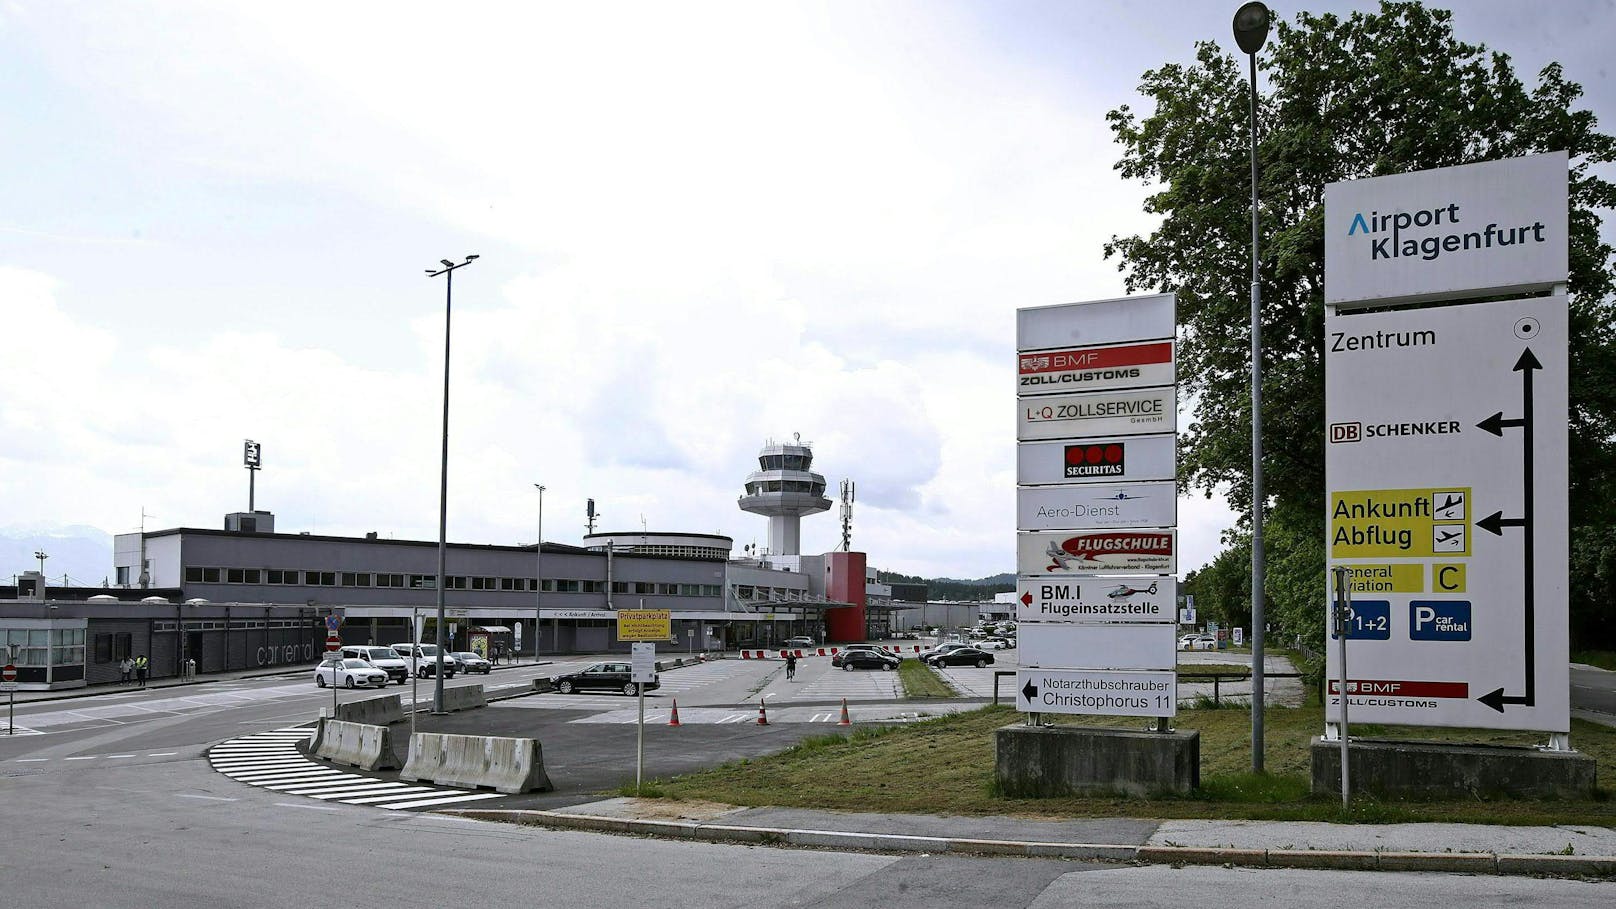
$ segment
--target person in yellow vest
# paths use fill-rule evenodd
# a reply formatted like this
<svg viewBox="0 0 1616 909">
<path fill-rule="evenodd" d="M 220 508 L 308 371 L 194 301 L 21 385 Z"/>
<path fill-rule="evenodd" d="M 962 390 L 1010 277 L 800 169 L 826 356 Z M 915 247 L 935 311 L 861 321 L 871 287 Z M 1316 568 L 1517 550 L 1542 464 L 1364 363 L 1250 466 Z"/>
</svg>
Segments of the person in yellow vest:
<svg viewBox="0 0 1616 909">
<path fill-rule="evenodd" d="M 148 676 L 149 666 L 148 658 L 143 654 L 135 657 L 135 670 L 140 688 L 145 688 Z"/>
</svg>

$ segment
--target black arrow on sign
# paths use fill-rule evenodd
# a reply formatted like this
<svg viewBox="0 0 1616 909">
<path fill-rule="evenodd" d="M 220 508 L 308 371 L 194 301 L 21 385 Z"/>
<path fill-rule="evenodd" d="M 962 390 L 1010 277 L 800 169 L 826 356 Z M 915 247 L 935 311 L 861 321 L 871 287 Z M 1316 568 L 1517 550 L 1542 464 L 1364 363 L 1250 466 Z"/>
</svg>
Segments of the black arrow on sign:
<svg viewBox="0 0 1616 909">
<path fill-rule="evenodd" d="M 1522 416 L 1518 419 L 1504 419 L 1501 411 L 1479 423 L 1478 427 L 1501 437 L 1504 427 L 1518 427 L 1522 429 L 1523 459 L 1523 516 L 1518 518 L 1504 518 L 1500 510 L 1475 523 L 1479 527 L 1501 537 L 1503 527 L 1520 527 L 1523 531 L 1523 564 L 1524 576 L 1523 607 L 1524 693 L 1520 695 L 1505 695 L 1502 687 L 1476 699 L 1502 714 L 1506 704 L 1535 705 L 1535 568 L 1533 446 L 1533 372 L 1544 368 L 1528 346 L 1512 369 L 1522 374 Z"/>
<path fill-rule="evenodd" d="M 1021 692 L 1029 703 L 1035 702 L 1038 690 L 1030 679 L 1024 687 Z"/>
</svg>

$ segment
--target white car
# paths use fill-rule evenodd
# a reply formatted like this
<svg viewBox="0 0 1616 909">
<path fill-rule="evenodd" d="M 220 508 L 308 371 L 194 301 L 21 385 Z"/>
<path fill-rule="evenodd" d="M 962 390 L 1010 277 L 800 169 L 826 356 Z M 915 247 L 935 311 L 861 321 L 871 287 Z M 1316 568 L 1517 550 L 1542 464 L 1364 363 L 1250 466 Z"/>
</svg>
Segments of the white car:
<svg viewBox="0 0 1616 909">
<path fill-rule="evenodd" d="M 325 659 L 315 670 L 314 678 L 318 687 L 338 686 L 347 688 L 366 687 L 384 688 L 388 681 L 388 674 L 364 660 L 355 658 L 336 659 Z"/>
<path fill-rule="evenodd" d="M 1003 650 L 1008 649 L 1011 645 L 1007 640 L 1000 638 L 988 638 L 976 643 L 976 647 L 983 650 Z"/>
<path fill-rule="evenodd" d="M 391 644 L 391 648 L 409 667 L 412 674 L 421 677 L 430 677 L 435 673 L 438 652 L 435 644 L 412 644 L 407 642 Z M 445 678 L 453 678 L 460 668 L 458 663 L 447 650 L 443 655 Z"/>
</svg>

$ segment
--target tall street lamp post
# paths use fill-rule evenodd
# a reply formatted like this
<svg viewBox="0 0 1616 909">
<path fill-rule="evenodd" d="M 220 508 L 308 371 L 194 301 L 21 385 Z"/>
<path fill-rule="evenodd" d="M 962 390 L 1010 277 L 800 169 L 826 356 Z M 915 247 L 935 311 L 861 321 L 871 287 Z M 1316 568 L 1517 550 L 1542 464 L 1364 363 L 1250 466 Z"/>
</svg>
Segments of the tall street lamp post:
<svg viewBox="0 0 1616 909">
<path fill-rule="evenodd" d="M 472 254 L 459 264 L 446 259 L 440 260 L 442 268 L 425 270 L 429 277 L 446 276 L 445 338 L 440 485 L 440 510 L 436 597 L 434 696 L 433 714 L 443 714 L 443 695 L 445 636 L 446 532 L 447 474 L 449 435 L 450 332 L 452 312 L 452 272 L 475 261 L 479 256 Z"/>
<path fill-rule="evenodd" d="M 536 545 L 535 613 L 535 625 L 533 637 L 535 651 L 533 664 L 538 665 L 540 652 L 540 631 L 542 619 L 542 537 L 543 497 L 546 487 L 540 484 L 533 484 L 539 493 L 538 521 L 538 541 Z"/>
<path fill-rule="evenodd" d="M 1252 617 L 1252 678 L 1251 765 L 1253 773 L 1264 770 L 1264 656 L 1265 628 L 1264 601 L 1265 577 L 1263 531 L 1264 504 L 1262 479 L 1261 392 L 1262 377 L 1260 320 L 1261 302 L 1259 275 L 1256 53 L 1263 47 L 1269 31 L 1271 16 L 1269 9 L 1261 2 L 1247 2 L 1238 9 L 1233 20 L 1234 38 L 1240 50 L 1248 55 L 1250 98 L 1251 228 L 1251 339 L 1252 487 L 1251 491 L 1252 557 L 1251 611 Z"/>
</svg>

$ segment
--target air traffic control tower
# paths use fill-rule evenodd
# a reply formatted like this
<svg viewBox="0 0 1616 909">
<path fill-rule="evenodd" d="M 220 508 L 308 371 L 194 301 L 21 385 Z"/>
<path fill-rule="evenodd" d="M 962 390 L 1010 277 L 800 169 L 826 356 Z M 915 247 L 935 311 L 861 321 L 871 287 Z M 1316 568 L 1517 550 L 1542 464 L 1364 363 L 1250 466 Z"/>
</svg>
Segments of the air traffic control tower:
<svg viewBox="0 0 1616 909">
<path fill-rule="evenodd" d="M 802 516 L 827 511 L 832 503 L 825 495 L 826 483 L 824 476 L 810 471 L 813 455 L 810 447 L 796 437 L 792 444 L 768 442 L 759 454 L 760 469 L 750 474 L 745 481 L 745 494 L 738 499 L 741 510 L 770 517 L 770 554 L 780 556 L 800 556 L 800 520 Z"/>
</svg>

